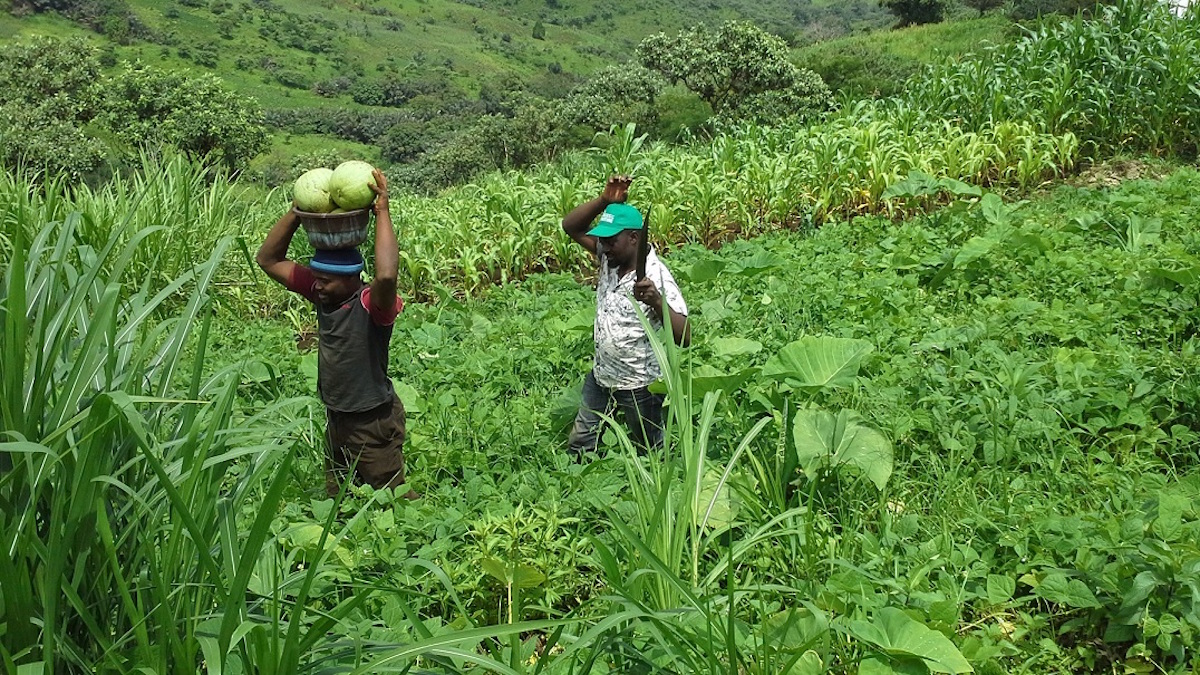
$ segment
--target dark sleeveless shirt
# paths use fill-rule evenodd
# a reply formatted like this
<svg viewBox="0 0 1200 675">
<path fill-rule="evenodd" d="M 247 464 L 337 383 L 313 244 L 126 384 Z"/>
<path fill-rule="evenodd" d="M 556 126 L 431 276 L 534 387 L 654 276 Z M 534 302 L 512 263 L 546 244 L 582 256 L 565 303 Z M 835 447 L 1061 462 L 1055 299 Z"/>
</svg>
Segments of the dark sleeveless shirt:
<svg viewBox="0 0 1200 675">
<path fill-rule="evenodd" d="M 369 410 L 391 401 L 395 395 L 392 383 L 387 374 L 388 348 L 393 329 L 391 325 L 381 326 L 374 323 L 364 305 L 363 293 L 370 287 L 365 286 L 339 306 L 331 308 L 315 303 L 319 329 L 318 390 L 325 405 L 333 411 L 351 413 Z"/>
</svg>

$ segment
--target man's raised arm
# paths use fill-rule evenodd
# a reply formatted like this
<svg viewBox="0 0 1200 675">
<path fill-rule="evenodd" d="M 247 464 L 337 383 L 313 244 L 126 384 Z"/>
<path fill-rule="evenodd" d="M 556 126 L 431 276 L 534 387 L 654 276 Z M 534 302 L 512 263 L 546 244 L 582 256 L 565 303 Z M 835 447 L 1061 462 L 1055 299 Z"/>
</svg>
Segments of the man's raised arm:
<svg viewBox="0 0 1200 675">
<path fill-rule="evenodd" d="M 300 224 L 299 220 L 294 211 L 289 209 L 277 222 L 271 229 L 256 255 L 256 260 L 261 269 L 272 279 L 285 286 L 290 282 L 292 272 L 296 264 L 287 258 L 287 251 L 293 237 Z"/>
<path fill-rule="evenodd" d="M 378 168 L 373 173 L 376 185 L 371 186 L 376 195 L 374 204 L 375 222 L 375 268 L 370 297 L 372 307 L 379 313 L 390 313 L 396 304 L 399 256 L 397 239 L 390 213 L 390 205 L 386 178 Z"/>
<path fill-rule="evenodd" d="M 601 214 L 607 206 L 613 203 L 622 203 L 626 201 L 629 187 L 633 178 L 629 176 L 612 176 L 607 181 L 601 195 L 596 198 L 583 203 L 571 210 L 564 218 L 562 222 L 562 228 L 570 237 L 595 256 L 597 252 L 597 239 L 586 234 L 595 218 Z"/>
</svg>

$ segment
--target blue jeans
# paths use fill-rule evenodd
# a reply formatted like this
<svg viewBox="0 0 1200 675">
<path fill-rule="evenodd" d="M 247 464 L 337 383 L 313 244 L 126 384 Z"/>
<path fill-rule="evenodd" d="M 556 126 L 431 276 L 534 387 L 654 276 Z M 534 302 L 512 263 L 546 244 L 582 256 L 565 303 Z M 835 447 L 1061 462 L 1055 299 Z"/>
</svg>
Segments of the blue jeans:
<svg viewBox="0 0 1200 675">
<path fill-rule="evenodd" d="M 663 395 L 651 393 L 646 387 L 630 390 L 609 389 L 598 384 L 592 372 L 588 372 L 583 385 L 581 405 L 577 413 L 570 435 L 568 451 L 578 458 L 585 452 L 595 452 L 599 438 L 599 430 L 602 420 L 600 415 L 609 413 L 614 406 L 620 410 L 634 445 L 640 450 L 663 445 L 662 414 Z"/>
</svg>

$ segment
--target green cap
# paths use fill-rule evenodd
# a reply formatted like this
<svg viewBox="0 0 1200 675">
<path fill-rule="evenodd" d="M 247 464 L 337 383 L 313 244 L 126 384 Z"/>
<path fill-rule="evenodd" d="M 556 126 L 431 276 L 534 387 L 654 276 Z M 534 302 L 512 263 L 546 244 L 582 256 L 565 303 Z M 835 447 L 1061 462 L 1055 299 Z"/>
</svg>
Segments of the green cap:
<svg viewBox="0 0 1200 675">
<path fill-rule="evenodd" d="M 643 225 L 642 214 L 635 208 L 625 203 L 613 203 L 608 206 L 600 216 L 599 224 L 587 232 L 587 235 L 598 237 L 607 237 L 612 236 L 624 230 L 641 230 Z"/>
</svg>

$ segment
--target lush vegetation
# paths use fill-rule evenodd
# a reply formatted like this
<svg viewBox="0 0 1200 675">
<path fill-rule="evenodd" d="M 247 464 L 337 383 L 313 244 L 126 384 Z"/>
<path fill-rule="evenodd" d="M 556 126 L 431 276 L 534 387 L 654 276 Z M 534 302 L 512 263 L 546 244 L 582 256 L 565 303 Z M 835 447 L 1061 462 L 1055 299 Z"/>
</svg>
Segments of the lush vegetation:
<svg viewBox="0 0 1200 675">
<path fill-rule="evenodd" d="M 1051 24 L 980 61 L 1001 80 L 967 78 L 971 63 L 947 63 L 911 82 L 900 98 L 848 106 L 817 122 L 732 126 L 705 142 L 670 147 L 623 126 L 534 173 L 501 172 L 434 197 L 397 196 L 405 291 L 412 301 L 399 320 L 390 366 L 410 414 L 407 450 L 417 504 L 360 487 L 329 501 L 321 491 L 322 411 L 314 397 L 315 357 L 296 343 L 313 331 L 309 310 L 255 271 L 250 252 L 287 203 L 169 148 L 139 155 L 131 170 L 93 187 L 13 168 L 0 179 L 0 430 L 0 662 L 7 673 L 294 673 L 298 672 L 695 673 L 1187 673 L 1199 668 L 1197 445 L 1200 172 L 1178 164 L 1195 159 L 1194 91 L 1146 78 L 1195 73 L 1197 16 L 1176 22 L 1154 8 L 1130 3 L 1100 20 Z M 663 451 L 639 457 L 616 426 L 596 456 L 576 465 L 563 450 L 578 383 L 591 361 L 592 290 L 578 278 L 588 267 L 555 222 L 613 170 L 635 174 L 633 200 L 651 210 L 654 232 L 692 307 L 696 343 L 682 352 L 662 341 L 671 440 Z M 1095 177 L 1114 153 L 1160 154 L 1134 161 L 1150 178 L 1107 189 L 1070 186 L 1082 162 Z M 1071 45 L 1105 55 L 1103 76 L 1046 81 L 1047 54 L 1073 55 Z M 1021 105 L 980 95 L 975 86 L 1029 97 Z"/>
<path fill-rule="evenodd" d="M 74 179 L 105 177 L 121 170 L 144 148 L 172 148 L 229 169 L 240 169 L 267 146 L 267 129 L 261 124 L 258 107 L 251 101 L 232 93 L 213 75 L 193 75 L 161 70 L 138 63 L 123 62 L 115 75 L 104 75 L 101 52 L 81 40 L 61 41 L 46 37 L 6 45 L 0 52 L 0 118 L 7 124 L 0 136 L 0 159 L 6 166 L 23 166 L 51 177 L 64 176 Z"/>
<path fill-rule="evenodd" d="M 741 61 L 735 75 L 746 73 L 755 83 L 754 105 L 742 104 L 741 113 L 764 108 L 760 115 L 770 119 L 786 105 L 805 103 L 800 113 L 827 108 L 822 86 L 807 72 L 779 60 L 780 49 L 767 36 L 778 35 L 793 45 L 807 44 L 887 24 L 887 11 L 866 0 L 832 3 L 732 2 L 703 4 L 664 2 L 650 9 L 631 3 L 585 4 L 515 0 L 501 4 L 442 0 L 336 5 L 336 12 L 292 0 L 261 2 L 104 0 L 13 1 L 8 14 L 0 13 L 0 36 L 82 35 L 84 25 L 98 32 L 106 72 L 117 77 L 119 61 L 161 64 L 165 71 L 216 73 L 235 93 L 257 99 L 273 132 L 272 150 L 253 161 L 254 173 L 271 186 L 295 179 L 297 160 L 314 134 L 320 135 L 321 151 L 308 159 L 334 163 L 356 157 L 404 167 L 396 176 L 418 189 L 436 189 L 496 168 L 518 168 L 546 160 L 566 149 L 588 146 L 591 136 L 615 124 L 636 123 L 654 139 L 676 140 L 683 128 L 708 132 L 702 126 L 714 113 L 708 93 L 726 88 L 712 73 L 722 62 Z M 676 43 L 670 52 L 691 62 L 686 74 L 639 46 L 652 32 Z M 652 60 L 682 84 L 670 87 L 631 63 Z M 717 59 L 692 38 L 705 32 L 708 25 L 724 53 Z M 761 97 L 763 82 L 781 94 Z M 92 150 L 98 150 L 92 129 L 85 129 Z M 748 29 L 747 18 L 769 33 Z M 700 83 L 696 94 L 682 85 Z"/>
</svg>

